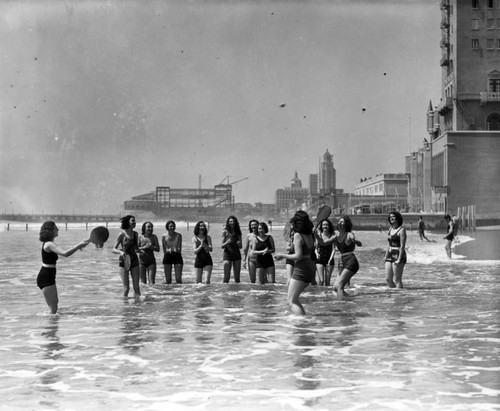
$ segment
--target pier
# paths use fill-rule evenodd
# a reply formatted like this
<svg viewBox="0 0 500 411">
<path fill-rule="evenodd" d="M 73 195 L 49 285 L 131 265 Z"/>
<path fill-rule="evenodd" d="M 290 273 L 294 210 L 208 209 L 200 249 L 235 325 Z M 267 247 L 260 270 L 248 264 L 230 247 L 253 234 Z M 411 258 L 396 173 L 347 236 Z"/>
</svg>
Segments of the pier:
<svg viewBox="0 0 500 411">
<path fill-rule="evenodd" d="M 76 222 L 74 223 L 118 221 L 122 217 L 118 214 L 61 214 L 56 213 L 32 214 L 10 213 L 2 213 L 0 216 L 0 220 L 4 221 L 21 222 L 36 222 L 53 221 L 61 223 L 62 222 Z"/>
</svg>

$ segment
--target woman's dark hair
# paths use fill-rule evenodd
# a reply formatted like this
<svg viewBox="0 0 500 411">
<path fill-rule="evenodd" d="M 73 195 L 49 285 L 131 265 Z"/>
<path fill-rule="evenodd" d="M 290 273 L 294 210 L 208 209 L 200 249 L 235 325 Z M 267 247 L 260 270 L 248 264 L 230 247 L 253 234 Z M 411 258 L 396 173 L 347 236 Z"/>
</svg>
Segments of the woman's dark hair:
<svg viewBox="0 0 500 411">
<path fill-rule="evenodd" d="M 396 211 L 392 211 L 389 213 L 388 220 L 390 224 L 390 216 L 393 215 L 398 223 L 398 226 L 402 226 L 403 222 L 403 218 L 400 212 Z"/>
<path fill-rule="evenodd" d="M 132 215 L 126 215 L 120 219 L 121 223 L 121 229 L 126 229 L 130 228 L 130 221 L 132 218 L 136 218 Z"/>
<path fill-rule="evenodd" d="M 451 216 L 449 214 L 445 214 L 447 215 L 444 215 L 444 219 L 447 220 L 451 220 Z"/>
<path fill-rule="evenodd" d="M 342 215 L 339 220 L 342 219 L 344 220 L 345 231 L 347 232 L 351 232 L 352 230 L 353 224 L 351 218 L 347 215 Z"/>
<path fill-rule="evenodd" d="M 261 222 L 257 225 L 263 227 L 264 233 L 266 233 L 267 234 L 269 230 L 268 227 L 268 226 L 265 222 Z"/>
<path fill-rule="evenodd" d="M 51 241 L 55 238 L 55 234 L 54 232 L 57 227 L 54 221 L 45 221 L 40 228 L 39 239 L 42 242 Z"/>
<path fill-rule="evenodd" d="M 314 226 L 310 219 L 308 214 L 304 211 L 300 210 L 295 213 L 290 222 L 295 232 L 303 234 L 311 234 Z"/>
<path fill-rule="evenodd" d="M 233 219 L 234 221 L 234 233 L 238 235 L 242 235 L 239 223 L 236 217 L 232 215 L 228 217 L 226 221 L 225 228 L 227 231 L 231 231 L 231 229 L 229 225 L 229 220 Z"/>
<path fill-rule="evenodd" d="M 248 228 L 250 233 L 252 233 L 253 232 L 252 227 L 251 227 L 253 223 L 257 223 L 257 226 L 259 222 L 258 221 L 258 220 L 253 219 L 249 221 Z"/>
<path fill-rule="evenodd" d="M 165 227 L 168 231 L 168 226 L 171 224 L 175 225 L 174 226 L 174 230 L 176 229 L 176 225 L 174 221 L 172 220 L 168 220 L 165 225 Z"/>
<path fill-rule="evenodd" d="M 195 226 L 194 231 L 194 235 L 197 236 L 199 235 L 200 231 L 200 227 L 203 223 L 205 226 L 205 234 L 208 234 L 208 227 L 207 227 L 205 222 L 203 221 L 198 221 Z"/>
<path fill-rule="evenodd" d="M 322 228 L 323 222 L 326 222 L 328 225 L 329 232 L 333 234 L 334 230 L 333 225 L 329 219 L 324 219 L 319 223 L 318 227 L 321 233 L 322 231 L 323 233 L 323 226 Z"/>
<path fill-rule="evenodd" d="M 152 222 L 148 221 L 147 221 L 143 223 L 142 228 L 141 230 L 143 235 L 145 234 L 147 224 L 151 224 L 154 229 L 154 226 Z"/>
</svg>

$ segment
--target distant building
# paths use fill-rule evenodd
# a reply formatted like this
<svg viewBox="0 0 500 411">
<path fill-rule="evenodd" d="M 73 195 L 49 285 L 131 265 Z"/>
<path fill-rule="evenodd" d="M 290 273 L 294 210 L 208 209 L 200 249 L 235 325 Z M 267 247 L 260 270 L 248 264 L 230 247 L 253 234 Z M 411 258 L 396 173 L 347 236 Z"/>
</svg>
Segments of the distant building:
<svg viewBox="0 0 500 411">
<path fill-rule="evenodd" d="M 411 211 L 457 212 L 459 208 L 475 206 L 478 217 L 500 217 L 500 40 L 497 33 L 500 28 L 500 9 L 497 1 L 487 0 L 460 1 L 455 0 L 440 0 L 441 22 L 441 44 L 442 56 L 440 62 L 442 73 L 441 102 L 435 107 L 429 106 L 427 124 L 429 139 L 425 139 L 422 147 L 406 158 L 407 171 L 410 175 L 410 201 Z"/>
<path fill-rule="evenodd" d="M 406 198 L 408 194 L 408 175 L 403 173 L 392 174 L 389 173 L 385 174 L 380 174 L 372 178 L 373 177 L 366 178 L 354 187 L 354 195 L 388 196 L 393 196 Z"/>
<path fill-rule="evenodd" d="M 318 178 L 318 174 L 310 174 L 309 177 L 309 186 L 310 194 L 313 195 L 317 195 L 318 193 L 318 185 L 319 187 Z"/>
<path fill-rule="evenodd" d="M 223 208 L 233 206 L 232 186 L 229 184 L 218 184 L 213 189 L 189 188 L 179 188 L 177 189 L 166 186 L 162 186 L 156 187 L 156 190 L 148 193 L 132 197 L 132 199 L 124 202 L 124 209 L 128 211 L 150 211 L 158 215 L 162 215 L 167 213 L 169 209 L 178 208 Z"/>
<path fill-rule="evenodd" d="M 319 169 L 319 182 L 318 180 L 319 188 L 319 194 L 326 194 L 334 192 L 336 188 L 336 172 L 333 161 L 333 157 L 327 149 L 322 158 Z"/>
<path fill-rule="evenodd" d="M 294 177 L 291 181 L 291 189 L 298 189 L 302 188 L 302 182 L 298 177 L 298 173 L 296 169 L 295 171 Z"/>
<path fill-rule="evenodd" d="M 276 190 L 275 195 L 275 202 L 276 212 L 291 211 L 300 208 L 303 203 L 307 202 L 309 195 L 309 190 L 305 188 L 302 188 L 302 183 L 298 176 L 297 170 L 295 170 L 295 174 L 291 181 L 291 186 L 281 189 Z"/>
<path fill-rule="evenodd" d="M 394 209 L 402 211 L 407 211 L 408 207 L 408 175 L 404 173 L 387 173 L 363 179 L 354 189 L 354 194 L 348 198 L 347 209 L 350 213 L 359 213 L 363 214 L 372 213 L 385 213 Z"/>
</svg>

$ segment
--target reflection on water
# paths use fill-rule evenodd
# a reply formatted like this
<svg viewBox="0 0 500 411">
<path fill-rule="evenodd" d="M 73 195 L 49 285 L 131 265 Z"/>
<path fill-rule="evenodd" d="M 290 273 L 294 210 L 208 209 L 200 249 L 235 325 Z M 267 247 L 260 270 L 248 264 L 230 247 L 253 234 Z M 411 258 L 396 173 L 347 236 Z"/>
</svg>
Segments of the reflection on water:
<svg viewBox="0 0 500 411">
<path fill-rule="evenodd" d="M 58 335 L 59 327 L 59 323 L 60 317 L 57 315 L 52 315 L 48 317 L 47 325 L 44 328 L 41 334 L 43 337 L 47 339 L 47 343 L 44 346 L 44 358 L 46 359 L 59 360 L 62 356 L 62 351 L 66 348 L 64 344 L 61 343 Z"/>
<path fill-rule="evenodd" d="M 296 327 L 294 330 L 295 345 L 298 349 L 296 352 L 293 363 L 296 370 L 294 374 L 296 388 L 303 390 L 312 390 L 320 387 L 321 383 L 319 374 L 314 368 L 314 366 L 317 361 L 314 355 L 311 355 L 316 345 L 316 339 L 314 333 L 307 329 Z"/>
<path fill-rule="evenodd" d="M 60 262 L 58 274 L 61 315 L 48 317 L 44 300 L 34 282 L 39 264 L 39 245 L 35 234 L 0 232 L 0 245 L 8 255 L 14 255 L 17 249 L 38 248 L 24 265 L 18 259 L 0 260 L 1 282 L 6 292 L 1 316 L 0 395 L 17 409 L 176 409 L 237 410 L 370 409 L 446 410 L 497 409 L 500 391 L 498 382 L 500 329 L 498 296 L 500 292 L 500 261 L 445 260 L 442 242 L 419 244 L 416 233 L 409 233 L 409 262 L 404 272 L 405 290 L 386 289 L 381 242 L 387 240 L 378 233 L 356 233 L 364 245 L 358 252 L 361 268 L 353 279 L 346 303 L 334 300 L 331 288 L 309 286 L 303 297 L 308 316 L 300 318 L 291 315 L 286 305 L 285 266 L 277 265 L 277 284 L 253 285 L 246 282 L 247 272 L 242 272 L 243 284 L 222 284 L 222 270 L 214 269 L 211 285 L 196 285 L 193 267 L 194 256 L 185 255 L 184 284 L 164 285 L 142 285 L 142 299 L 122 299 L 116 259 L 109 248 L 86 250 Z M 71 243 L 79 239 L 83 233 L 66 231 L 64 241 Z M 278 249 L 284 249 L 284 241 L 275 235 Z M 221 264 L 217 255 L 214 264 Z"/>
<path fill-rule="evenodd" d="M 62 380 L 62 376 L 57 367 L 53 366 L 58 363 L 54 362 L 55 361 L 63 359 L 63 352 L 66 346 L 60 342 L 60 339 L 58 335 L 59 329 L 59 315 L 50 315 L 45 326 L 42 328 L 41 336 L 47 341 L 42 344 L 42 356 L 45 361 L 39 366 L 37 371 L 40 377 L 38 384 L 43 388 L 40 390 L 47 392 L 55 392 L 53 386 Z M 53 405 L 53 402 L 45 402 L 45 406 Z"/>
</svg>

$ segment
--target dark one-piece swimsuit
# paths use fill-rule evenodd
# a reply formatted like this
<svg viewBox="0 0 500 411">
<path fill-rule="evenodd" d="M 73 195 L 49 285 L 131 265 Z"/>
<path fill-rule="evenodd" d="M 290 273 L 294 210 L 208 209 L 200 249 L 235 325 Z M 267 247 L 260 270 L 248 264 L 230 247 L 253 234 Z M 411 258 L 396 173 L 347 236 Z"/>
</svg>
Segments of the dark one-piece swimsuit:
<svg viewBox="0 0 500 411">
<path fill-rule="evenodd" d="M 203 248 L 201 248 L 196 255 L 195 260 L 194 267 L 197 268 L 204 268 L 204 267 L 213 265 L 211 254 Z M 198 248 L 202 243 L 202 242 L 197 236 L 196 241 L 196 248 Z M 208 246 L 207 240 L 203 238 L 203 243 Z"/>
<path fill-rule="evenodd" d="M 48 286 L 55 285 L 56 273 L 56 267 L 48 267 L 42 266 L 37 277 L 37 284 L 40 289 Z M 55 265 L 58 259 L 58 254 L 52 252 L 48 252 L 44 250 L 45 241 L 42 245 L 41 253 L 42 259 L 42 263 L 46 264 Z"/>
<path fill-rule="evenodd" d="M 346 269 L 356 274 L 359 269 L 359 264 L 357 258 L 353 252 L 356 246 L 353 240 L 351 244 L 347 245 L 345 241 L 347 237 L 347 235 L 342 242 L 337 242 L 337 248 L 341 254 L 341 265 L 342 269 Z"/>
<path fill-rule="evenodd" d="M 387 262 L 393 262 L 398 261 L 401 244 L 401 240 L 398 234 L 402 227 L 400 227 L 391 235 L 389 229 L 388 236 L 388 240 L 390 249 L 386 259 Z M 403 255 L 401 256 L 400 263 L 404 265 L 407 261 L 406 253 L 407 252 L 403 251 Z"/>
</svg>

